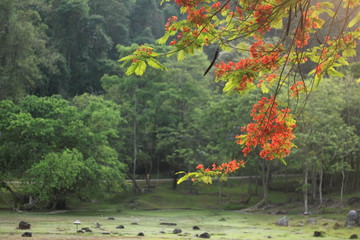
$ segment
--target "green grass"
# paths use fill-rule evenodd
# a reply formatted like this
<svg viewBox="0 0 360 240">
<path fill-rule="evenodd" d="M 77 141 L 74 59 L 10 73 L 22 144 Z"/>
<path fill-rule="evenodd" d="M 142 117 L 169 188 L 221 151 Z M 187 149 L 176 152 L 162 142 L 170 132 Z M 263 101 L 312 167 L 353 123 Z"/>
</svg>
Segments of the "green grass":
<svg viewBox="0 0 360 240">
<path fill-rule="evenodd" d="M 33 239 L 138 239 L 137 234 L 142 231 L 145 235 L 145 239 L 193 239 L 196 234 L 207 232 L 211 235 L 211 239 L 246 239 L 250 240 L 263 239 L 312 239 L 314 231 L 325 231 L 325 239 L 348 239 L 350 235 L 360 230 L 341 227 L 334 230 L 335 223 L 343 227 L 348 208 L 332 211 L 330 207 L 319 209 L 312 209 L 314 214 L 310 216 L 302 216 L 302 202 L 285 204 L 289 198 L 301 198 L 301 193 L 292 193 L 271 191 L 269 195 L 272 208 L 262 211 L 248 213 L 237 210 L 252 206 L 261 199 L 261 188 L 258 186 L 258 191 L 247 205 L 240 204 L 247 197 L 248 185 L 241 180 L 232 180 L 222 185 L 223 196 L 219 200 L 218 185 L 199 185 L 191 186 L 186 183 L 178 186 L 177 190 L 172 190 L 170 182 L 158 184 L 147 193 L 134 195 L 130 192 L 116 195 L 109 199 L 98 198 L 91 202 L 68 201 L 70 208 L 68 212 L 59 212 L 43 211 L 18 213 L 10 211 L 0 211 L 0 239 L 14 240 L 19 238 L 24 230 L 15 229 L 20 221 L 28 221 L 32 226 Z M 282 216 L 273 214 L 279 210 L 287 211 L 290 222 L 290 227 L 279 227 L 274 223 Z M 72 223 L 76 220 L 83 222 L 79 227 L 90 227 L 94 233 L 80 234 L 76 233 L 76 226 Z M 160 222 L 176 223 L 177 226 L 162 226 Z M 180 228 L 183 232 L 179 234 L 172 234 L 174 228 Z M 126 229 L 116 229 L 116 225 L 124 225 Z M 315 218 L 316 222 L 308 223 L 308 218 Z M 192 229 L 195 225 L 200 227 L 200 232 Z M 102 228 L 95 228 L 96 223 L 100 223 Z M 115 218 L 115 221 L 107 220 L 110 216 Z M 109 231 L 110 235 L 102 234 Z M 135 221 L 139 225 L 132 225 Z"/>
</svg>

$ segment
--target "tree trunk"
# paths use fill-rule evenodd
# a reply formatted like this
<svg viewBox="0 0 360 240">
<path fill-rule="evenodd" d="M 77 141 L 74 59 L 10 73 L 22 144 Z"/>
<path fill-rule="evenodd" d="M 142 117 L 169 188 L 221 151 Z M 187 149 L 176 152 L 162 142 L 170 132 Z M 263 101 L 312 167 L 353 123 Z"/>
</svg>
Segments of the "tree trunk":
<svg viewBox="0 0 360 240">
<path fill-rule="evenodd" d="M 318 189 L 319 187 L 319 202 L 320 206 L 322 205 L 323 201 L 322 191 L 323 177 L 323 163 L 321 160 L 320 167 L 319 185 Z"/>
<path fill-rule="evenodd" d="M 141 189 L 138 185 L 135 179 L 134 175 L 133 175 L 129 173 L 130 174 L 128 174 L 132 182 L 133 189 L 134 193 L 141 193 Z"/>
<path fill-rule="evenodd" d="M 173 174 L 173 182 L 172 189 L 175 190 L 177 189 L 177 185 L 178 177 L 177 171 L 176 170 Z"/>
<path fill-rule="evenodd" d="M 308 214 L 309 213 L 308 202 L 308 170 L 307 166 L 305 166 L 304 179 L 304 187 L 303 191 L 304 195 L 304 214 Z"/>
<path fill-rule="evenodd" d="M 340 206 L 343 207 L 343 196 L 345 184 L 345 171 L 343 168 L 341 172 L 342 174 L 342 180 L 341 185 L 340 200 Z"/>
<path fill-rule="evenodd" d="M 222 194 L 223 196 L 222 189 L 222 182 L 220 181 L 220 177 L 218 180 L 218 194 L 219 200 L 218 198 L 219 204 L 222 204 Z"/>
<path fill-rule="evenodd" d="M 268 205 L 268 188 L 270 176 L 270 161 L 262 160 L 261 160 L 262 178 L 263 195 L 263 199 L 258 203 L 256 204 L 255 208 L 261 208 Z"/>
</svg>

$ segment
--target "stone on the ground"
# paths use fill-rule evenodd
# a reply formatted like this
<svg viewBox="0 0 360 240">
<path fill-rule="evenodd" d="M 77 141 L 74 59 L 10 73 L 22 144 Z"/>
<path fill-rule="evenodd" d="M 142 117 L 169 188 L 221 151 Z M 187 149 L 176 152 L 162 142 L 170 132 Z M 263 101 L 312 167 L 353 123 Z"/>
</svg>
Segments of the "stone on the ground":
<svg viewBox="0 0 360 240">
<path fill-rule="evenodd" d="M 289 221 L 287 217 L 285 216 L 281 218 L 276 222 L 276 225 L 281 226 L 289 226 Z"/>
<path fill-rule="evenodd" d="M 193 226 L 193 230 L 199 230 L 201 229 L 197 226 Z"/>
<path fill-rule="evenodd" d="M 314 232 L 313 236 L 316 237 L 324 237 L 324 235 L 325 233 L 321 231 L 314 231 Z"/>
<path fill-rule="evenodd" d="M 198 236 L 201 238 L 210 238 L 210 234 L 206 232 L 203 233 Z"/>
<path fill-rule="evenodd" d="M 20 236 L 25 237 L 32 237 L 32 233 L 30 232 L 25 232 Z"/>
<path fill-rule="evenodd" d="M 350 210 L 348 214 L 347 213 L 346 223 L 345 221 L 345 226 L 350 227 L 353 223 L 357 225 L 358 226 L 360 226 L 360 214 L 359 214 L 354 210 Z"/>
<path fill-rule="evenodd" d="M 358 239 L 358 235 L 356 234 L 352 234 L 349 239 Z"/>
<path fill-rule="evenodd" d="M 182 230 L 180 229 L 174 229 L 173 232 L 173 234 L 178 234 L 182 232 Z"/>
<path fill-rule="evenodd" d="M 113 217 L 108 217 L 108 220 L 115 220 L 115 218 Z"/>
<path fill-rule="evenodd" d="M 160 225 L 172 226 L 176 226 L 178 224 L 174 223 L 161 222 Z"/>
<path fill-rule="evenodd" d="M 19 229 L 30 229 L 31 228 L 31 224 L 28 223 L 24 221 L 21 221 L 19 224 L 18 230 Z"/>
<path fill-rule="evenodd" d="M 78 230 L 77 233 L 84 233 L 84 231 L 82 230 Z"/>
<path fill-rule="evenodd" d="M 145 236 L 144 233 L 140 232 L 139 232 L 137 236 Z"/>
<path fill-rule="evenodd" d="M 115 228 L 119 229 L 123 229 L 126 228 L 122 225 L 119 225 Z"/>
<path fill-rule="evenodd" d="M 92 230 L 88 227 L 84 227 L 80 230 L 82 230 L 86 232 L 92 232 Z"/>
</svg>

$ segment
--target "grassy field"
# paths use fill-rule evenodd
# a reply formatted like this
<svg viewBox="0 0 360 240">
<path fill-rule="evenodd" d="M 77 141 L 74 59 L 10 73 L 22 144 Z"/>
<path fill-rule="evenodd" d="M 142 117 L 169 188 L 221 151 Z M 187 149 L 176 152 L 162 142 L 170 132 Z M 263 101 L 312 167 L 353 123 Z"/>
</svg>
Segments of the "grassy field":
<svg viewBox="0 0 360 240">
<path fill-rule="evenodd" d="M 234 180 L 222 186 L 223 196 L 219 199 L 218 186 L 199 185 L 190 187 L 185 185 L 180 185 L 176 191 L 171 189 L 170 183 L 160 184 L 147 193 L 136 195 L 129 193 L 119 195 L 110 199 L 87 202 L 69 201 L 69 211 L 46 211 L 24 212 L 20 213 L 7 210 L 0 211 L 0 240 L 20 240 L 23 232 L 32 231 L 32 239 L 92 239 L 200 239 L 195 236 L 208 232 L 211 239 L 238 239 L 242 240 L 267 239 L 313 239 L 314 231 L 323 232 L 324 239 L 348 239 L 353 234 L 360 234 L 360 227 L 346 228 L 344 224 L 348 208 L 313 208 L 313 215 L 302 215 L 302 202 L 286 203 L 289 198 L 296 199 L 299 193 L 273 192 L 270 197 L 272 204 L 270 208 L 260 211 L 243 211 L 238 209 L 247 207 L 259 200 L 261 196 L 255 196 L 247 206 L 241 204 L 247 190 L 247 185 L 243 182 Z M 280 218 L 285 216 L 289 219 L 289 226 L 282 227 L 275 224 Z M 17 230 L 20 221 L 25 221 L 31 224 L 31 230 Z M 87 227 L 91 229 L 92 233 L 76 233 L 77 229 Z M 78 219 L 82 223 L 78 226 L 72 223 Z M 173 234 L 174 229 L 181 229 L 181 233 Z M 275 214 L 280 210 L 287 213 L 282 215 Z M 116 229 L 120 225 L 124 225 L 124 229 Z M 198 226 L 201 230 L 193 230 L 194 226 Z M 145 236 L 137 236 L 141 231 Z M 108 220 L 109 216 L 115 220 Z M 261 189 L 257 190 L 261 193 Z"/>
</svg>

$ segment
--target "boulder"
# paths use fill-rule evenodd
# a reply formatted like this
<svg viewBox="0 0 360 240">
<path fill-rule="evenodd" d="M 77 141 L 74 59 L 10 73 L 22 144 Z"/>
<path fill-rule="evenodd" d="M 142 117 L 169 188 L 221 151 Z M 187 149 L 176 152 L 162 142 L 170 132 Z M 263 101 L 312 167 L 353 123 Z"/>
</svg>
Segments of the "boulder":
<svg viewBox="0 0 360 240">
<path fill-rule="evenodd" d="M 281 218 L 276 222 L 276 225 L 281 226 L 289 226 L 289 221 L 287 217 L 285 216 Z"/>
<path fill-rule="evenodd" d="M 313 236 L 316 237 L 324 237 L 324 235 L 325 233 L 321 231 L 314 231 L 314 232 Z"/>
<path fill-rule="evenodd" d="M 199 230 L 201 229 L 197 226 L 193 226 L 193 230 Z"/>
<path fill-rule="evenodd" d="M 119 225 L 115 228 L 118 229 L 123 229 L 126 228 L 122 225 Z"/>
<path fill-rule="evenodd" d="M 201 234 L 200 233 L 199 238 L 210 238 L 210 234 L 206 232 L 205 232 Z"/>
<path fill-rule="evenodd" d="M 349 239 L 358 239 L 358 235 L 356 234 L 352 234 Z"/>
<path fill-rule="evenodd" d="M 32 233 L 30 232 L 25 232 L 20 236 L 25 237 L 32 237 Z"/>
<path fill-rule="evenodd" d="M 137 236 L 145 236 L 144 233 L 140 232 L 139 232 Z"/>
<path fill-rule="evenodd" d="M 178 234 L 182 232 L 182 230 L 180 229 L 174 229 L 173 232 L 173 234 Z"/>
<path fill-rule="evenodd" d="M 108 220 L 115 220 L 115 218 L 113 217 L 108 217 Z"/>
<path fill-rule="evenodd" d="M 31 224 L 28 223 L 24 221 L 21 221 L 19 224 L 18 230 L 19 229 L 30 229 L 31 228 Z"/>
<path fill-rule="evenodd" d="M 345 226 L 350 227 L 353 223 L 357 225 L 358 226 L 360 226 L 360 215 L 354 210 L 350 210 L 348 214 L 347 213 L 346 223 L 345 221 Z"/>
</svg>

